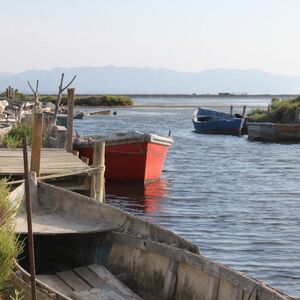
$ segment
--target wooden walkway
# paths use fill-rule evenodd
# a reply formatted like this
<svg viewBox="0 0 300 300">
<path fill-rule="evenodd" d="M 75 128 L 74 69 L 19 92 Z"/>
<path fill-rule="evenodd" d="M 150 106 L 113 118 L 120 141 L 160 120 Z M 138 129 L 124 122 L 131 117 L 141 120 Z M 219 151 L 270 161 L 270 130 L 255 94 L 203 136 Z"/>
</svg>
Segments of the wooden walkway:
<svg viewBox="0 0 300 300">
<path fill-rule="evenodd" d="M 78 158 L 71 153 L 66 152 L 64 149 L 42 149 L 41 156 L 41 163 L 40 176 L 48 175 L 65 173 L 69 173 L 87 170 L 91 168 L 83 162 Z M 23 154 L 22 149 L 8 149 L 0 148 L 0 176 L 9 175 L 24 175 L 23 158 Z M 30 165 L 30 158 L 32 152 L 28 151 L 29 163 Z"/>
</svg>

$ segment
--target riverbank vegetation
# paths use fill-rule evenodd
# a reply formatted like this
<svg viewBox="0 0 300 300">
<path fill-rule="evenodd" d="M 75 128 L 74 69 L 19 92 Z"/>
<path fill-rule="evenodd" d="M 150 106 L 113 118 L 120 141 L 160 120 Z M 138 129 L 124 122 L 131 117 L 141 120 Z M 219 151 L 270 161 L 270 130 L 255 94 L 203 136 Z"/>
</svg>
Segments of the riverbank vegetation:
<svg viewBox="0 0 300 300">
<path fill-rule="evenodd" d="M 116 95 L 79 95 L 75 97 L 75 105 L 82 106 L 132 106 L 134 103 L 132 99 L 128 96 Z M 15 98 L 18 100 L 29 101 L 34 100 L 32 96 L 21 93 L 17 90 L 15 90 Z M 50 101 L 48 102 L 56 103 L 57 95 L 39 95 L 39 101 L 44 102 Z M 63 95 L 61 104 L 66 105 L 67 103 L 67 97 Z M 5 93 L 1 93 L 0 96 L 5 98 Z"/>
<path fill-rule="evenodd" d="M 75 105 L 82 106 L 132 106 L 133 104 L 133 100 L 129 97 L 125 96 L 109 95 L 81 95 L 75 97 Z M 48 95 L 50 96 L 40 96 L 39 99 L 41 101 L 49 101 L 53 103 L 57 102 L 56 101 L 56 96 Z M 61 104 L 66 105 L 67 103 L 67 97 L 63 95 L 62 99 Z"/>
<path fill-rule="evenodd" d="M 24 137 L 28 138 L 27 139 L 28 144 L 31 145 L 32 137 L 32 127 L 28 125 L 25 123 L 20 123 L 16 125 L 6 134 L 1 142 L 1 146 L 9 148 L 18 148 L 22 147 L 23 136 Z"/>
<path fill-rule="evenodd" d="M 12 270 L 17 257 L 22 251 L 22 244 L 18 241 L 17 237 L 14 232 L 13 221 L 14 216 L 16 212 L 16 208 L 10 203 L 8 198 L 9 190 L 6 184 L 5 180 L 0 180 L 0 298 L 4 291 L 7 286 L 7 283 L 10 278 L 12 274 Z"/>
<path fill-rule="evenodd" d="M 273 98 L 267 110 L 258 108 L 252 111 L 248 116 L 248 121 L 253 122 L 261 122 L 284 123 L 295 123 L 297 107 L 300 109 L 300 96 L 294 99 L 288 100 L 282 100 L 277 98 Z"/>
</svg>

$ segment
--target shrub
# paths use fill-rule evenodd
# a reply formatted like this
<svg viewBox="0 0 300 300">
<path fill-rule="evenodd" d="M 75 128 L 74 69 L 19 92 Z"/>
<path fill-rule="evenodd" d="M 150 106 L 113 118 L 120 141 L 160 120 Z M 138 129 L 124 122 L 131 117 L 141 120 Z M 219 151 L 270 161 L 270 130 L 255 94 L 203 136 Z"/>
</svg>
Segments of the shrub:
<svg viewBox="0 0 300 300">
<path fill-rule="evenodd" d="M 22 246 L 14 232 L 13 223 L 13 219 L 17 208 L 10 203 L 8 198 L 9 192 L 5 180 L 0 180 L 0 293 L 4 290 L 7 282 L 10 278 L 15 261 L 17 257 L 22 251 Z"/>
<path fill-rule="evenodd" d="M 248 120 L 252 122 L 262 122 L 285 123 L 295 123 L 296 112 L 297 108 L 300 108 L 300 97 L 289 100 L 282 100 L 275 98 L 273 98 L 270 105 L 268 110 L 256 109 L 251 112 L 248 116 Z"/>
<path fill-rule="evenodd" d="M 30 145 L 32 141 L 32 128 L 28 125 L 24 123 L 20 123 L 15 126 L 12 129 L 3 139 L 3 143 L 2 141 L 4 147 L 15 148 L 22 147 L 22 143 L 23 137 L 27 137 L 28 144 Z"/>
</svg>

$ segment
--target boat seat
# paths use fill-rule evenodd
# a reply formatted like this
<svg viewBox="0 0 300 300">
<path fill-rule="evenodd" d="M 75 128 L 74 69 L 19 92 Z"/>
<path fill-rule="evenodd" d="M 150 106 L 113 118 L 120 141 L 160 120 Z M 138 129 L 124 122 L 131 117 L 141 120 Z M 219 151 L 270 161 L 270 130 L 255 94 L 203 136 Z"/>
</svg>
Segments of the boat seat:
<svg viewBox="0 0 300 300">
<path fill-rule="evenodd" d="M 38 275 L 37 278 L 56 290 L 69 297 L 76 299 L 87 299 L 92 300 L 96 299 L 111 300 L 141 300 L 141 298 L 132 291 L 103 266 L 94 264 L 94 265 L 79 267 L 72 270 L 57 272 L 56 274 L 48 275 Z"/>
</svg>

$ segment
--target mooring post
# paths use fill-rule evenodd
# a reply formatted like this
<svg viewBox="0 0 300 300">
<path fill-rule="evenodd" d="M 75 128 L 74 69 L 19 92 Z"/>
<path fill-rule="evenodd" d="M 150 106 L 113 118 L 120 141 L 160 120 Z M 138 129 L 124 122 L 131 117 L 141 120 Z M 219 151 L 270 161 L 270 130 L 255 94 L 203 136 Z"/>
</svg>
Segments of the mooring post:
<svg viewBox="0 0 300 300">
<path fill-rule="evenodd" d="M 233 116 L 233 106 L 231 104 L 230 109 L 230 116 Z"/>
<path fill-rule="evenodd" d="M 36 172 L 31 172 L 33 171 L 29 172 L 29 184 L 30 188 L 31 204 L 31 205 L 34 210 L 37 206 L 38 200 L 38 194 L 37 181 L 37 177 Z"/>
<path fill-rule="evenodd" d="M 300 123 L 300 107 L 298 107 L 296 108 L 295 119 L 295 123 Z"/>
<path fill-rule="evenodd" d="M 100 202 L 104 202 L 104 196 L 105 180 L 104 176 L 105 168 L 105 142 L 99 142 L 101 143 L 96 143 L 94 146 L 93 159 L 93 166 L 97 168 L 94 172 L 92 179 L 91 196 L 93 198 L 97 201 Z"/>
<path fill-rule="evenodd" d="M 72 152 L 73 148 L 73 121 L 74 109 L 74 105 L 75 89 L 73 88 L 68 88 L 68 94 L 67 103 L 68 107 L 67 126 L 67 130 L 66 147 L 66 151 L 68 152 Z"/>
<path fill-rule="evenodd" d="M 42 136 L 43 118 L 43 114 L 39 112 L 35 112 L 34 115 L 34 120 L 32 138 L 31 162 L 30 170 L 34 172 L 36 172 L 37 178 L 40 174 L 40 164 L 41 156 Z"/>
<path fill-rule="evenodd" d="M 245 106 L 244 104 L 243 109 L 242 116 L 244 120 L 246 116 L 246 104 Z"/>
<path fill-rule="evenodd" d="M 11 86 L 9 86 L 8 89 L 8 98 L 11 99 Z"/>
<path fill-rule="evenodd" d="M 29 176 L 28 161 L 27 146 L 27 142 L 26 138 L 23 138 L 23 157 L 24 165 L 25 193 L 26 209 L 27 217 L 28 239 L 29 262 L 30 266 L 31 284 L 31 295 L 32 300 L 36 300 L 36 288 L 35 273 L 36 275 L 35 268 L 35 262 L 34 245 L 34 241 L 32 225 L 32 211 L 31 200 L 30 185 Z"/>
</svg>

